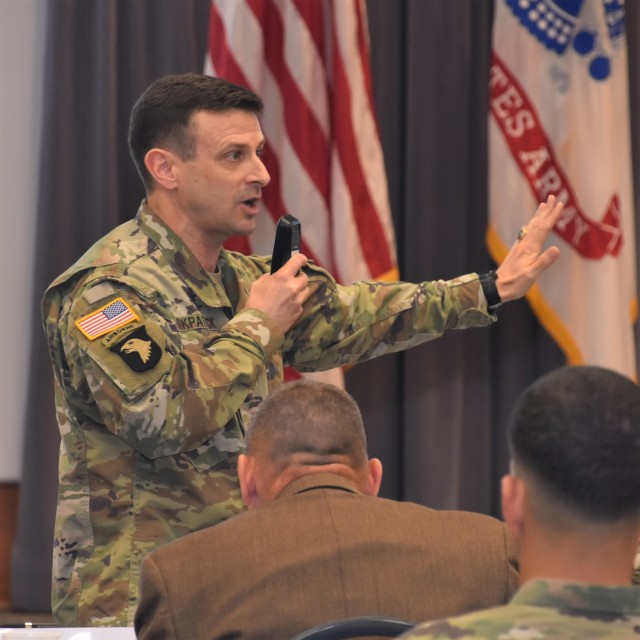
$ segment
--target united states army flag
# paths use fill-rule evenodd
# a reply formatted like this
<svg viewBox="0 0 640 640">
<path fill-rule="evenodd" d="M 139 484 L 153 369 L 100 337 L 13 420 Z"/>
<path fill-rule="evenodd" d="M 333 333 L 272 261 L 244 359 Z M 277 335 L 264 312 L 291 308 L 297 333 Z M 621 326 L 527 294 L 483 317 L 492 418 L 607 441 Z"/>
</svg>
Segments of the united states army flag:
<svg viewBox="0 0 640 640">
<path fill-rule="evenodd" d="M 493 258 L 500 263 L 538 202 L 554 192 L 566 205 L 550 241 L 560 246 L 561 254 L 553 268 L 544 273 L 527 297 L 540 321 L 566 354 L 568 363 L 606 366 L 635 379 L 636 367 L 633 327 L 636 317 L 636 295 L 633 197 L 632 193 L 627 58 L 623 0 L 496 0 L 490 80 L 490 179 L 488 245 Z"/>
</svg>

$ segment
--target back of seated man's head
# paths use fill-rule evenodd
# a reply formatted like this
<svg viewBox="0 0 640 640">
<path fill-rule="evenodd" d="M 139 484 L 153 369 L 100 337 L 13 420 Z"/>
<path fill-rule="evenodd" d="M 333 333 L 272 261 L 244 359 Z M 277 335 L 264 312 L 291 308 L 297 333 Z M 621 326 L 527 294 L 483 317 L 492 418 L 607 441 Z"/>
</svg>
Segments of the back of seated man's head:
<svg viewBox="0 0 640 640">
<path fill-rule="evenodd" d="M 361 492 L 377 495 L 382 473 L 380 462 L 376 459 L 368 460 L 365 430 L 360 411 L 354 399 L 345 391 L 333 385 L 317 381 L 304 379 L 282 385 L 264 400 L 255 413 L 246 433 L 246 454 L 239 457 L 238 470 L 244 502 L 250 506 L 273 500 L 285 486 L 302 475 L 326 471 L 350 478 Z"/>
<path fill-rule="evenodd" d="M 525 478 L 535 489 L 532 497 L 538 518 L 558 518 L 560 514 L 574 520 L 603 524 L 639 516 L 640 510 L 640 387 L 626 377 L 607 369 L 591 366 L 578 366 L 559 369 L 541 378 L 522 394 L 512 413 L 508 431 L 514 474 Z"/>
</svg>

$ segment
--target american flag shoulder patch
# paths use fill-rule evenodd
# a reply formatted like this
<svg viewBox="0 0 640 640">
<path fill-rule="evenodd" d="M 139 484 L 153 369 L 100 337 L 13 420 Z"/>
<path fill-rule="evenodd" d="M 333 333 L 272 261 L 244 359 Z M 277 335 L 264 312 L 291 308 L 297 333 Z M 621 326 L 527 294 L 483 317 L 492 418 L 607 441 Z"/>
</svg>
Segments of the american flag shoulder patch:
<svg viewBox="0 0 640 640">
<path fill-rule="evenodd" d="M 126 302 L 120 297 L 97 310 L 75 321 L 76 326 L 89 340 L 93 340 L 109 332 L 134 321 L 139 320 L 138 316 Z"/>
</svg>

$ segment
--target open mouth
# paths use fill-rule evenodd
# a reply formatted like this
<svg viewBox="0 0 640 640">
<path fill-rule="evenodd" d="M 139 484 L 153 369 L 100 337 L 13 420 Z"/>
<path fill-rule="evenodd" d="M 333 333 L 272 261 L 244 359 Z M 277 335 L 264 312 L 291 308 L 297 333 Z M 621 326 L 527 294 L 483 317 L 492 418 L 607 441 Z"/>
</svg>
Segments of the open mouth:
<svg viewBox="0 0 640 640">
<path fill-rule="evenodd" d="M 250 198 L 242 201 L 242 204 L 249 209 L 253 211 L 257 211 L 258 206 L 259 198 L 255 197 L 257 198 Z"/>
</svg>

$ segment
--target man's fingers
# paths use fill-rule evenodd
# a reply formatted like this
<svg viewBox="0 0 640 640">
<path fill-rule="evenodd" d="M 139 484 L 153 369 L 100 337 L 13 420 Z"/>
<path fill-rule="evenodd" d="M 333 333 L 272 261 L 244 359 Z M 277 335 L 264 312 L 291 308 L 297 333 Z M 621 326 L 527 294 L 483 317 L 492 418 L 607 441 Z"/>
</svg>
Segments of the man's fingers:
<svg viewBox="0 0 640 640">
<path fill-rule="evenodd" d="M 560 255 L 560 251 L 558 247 L 552 246 L 547 249 L 542 253 L 538 259 L 537 263 L 537 267 L 540 267 L 540 272 L 544 271 L 554 263 Z"/>
<path fill-rule="evenodd" d="M 275 274 L 281 274 L 284 276 L 295 276 L 302 267 L 306 266 L 308 261 L 307 257 L 303 254 L 294 254 Z"/>
<path fill-rule="evenodd" d="M 296 301 L 302 306 L 311 295 L 312 291 L 311 290 L 307 285 L 303 290 L 299 292 Z"/>
<path fill-rule="evenodd" d="M 539 251 L 544 243 L 548 235 L 560 218 L 561 216 L 564 204 L 553 196 L 549 196 L 546 202 L 540 204 L 535 214 L 533 215 L 528 224 L 521 228 L 515 240 L 514 244 L 522 243 L 522 249 Z"/>
<path fill-rule="evenodd" d="M 561 200 L 557 200 L 556 196 L 550 195 L 546 202 L 540 205 L 538 211 L 534 217 L 539 217 L 545 231 L 551 230 L 560 217 L 564 204 Z"/>
</svg>

